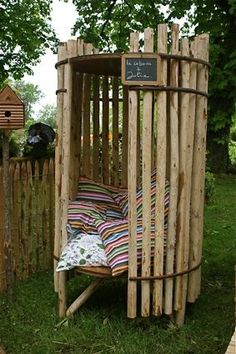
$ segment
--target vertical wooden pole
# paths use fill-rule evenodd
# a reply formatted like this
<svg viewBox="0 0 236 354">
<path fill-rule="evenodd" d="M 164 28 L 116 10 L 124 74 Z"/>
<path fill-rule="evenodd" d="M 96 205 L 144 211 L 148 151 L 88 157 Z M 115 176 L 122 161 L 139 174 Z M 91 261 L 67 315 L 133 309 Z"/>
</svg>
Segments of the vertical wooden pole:
<svg viewBox="0 0 236 354">
<path fill-rule="evenodd" d="M 42 230 L 42 251 L 44 267 L 45 270 L 48 270 L 48 242 L 49 238 L 48 229 L 48 216 L 47 212 L 48 206 L 47 207 L 48 187 L 48 178 L 47 180 L 48 174 L 48 160 L 44 160 L 42 172 L 42 185 L 41 194 L 42 198 L 41 203 L 42 212 L 41 216 Z"/>
<path fill-rule="evenodd" d="M 65 93 L 61 91 L 62 92 L 58 92 L 57 99 L 57 114 L 56 118 L 57 126 L 55 156 L 55 230 L 54 251 L 54 255 L 56 259 L 54 261 L 54 287 L 55 291 L 58 291 L 58 273 L 56 272 L 57 262 L 57 258 L 59 257 L 61 249 L 60 247 L 61 243 L 61 233 L 62 229 L 61 222 L 61 203 L 62 171 L 62 138 L 63 116 L 63 98 Z M 57 68 L 57 78 L 58 82 L 57 85 L 58 90 L 64 89 L 64 65 L 62 65 Z M 62 43 L 58 49 L 58 61 L 64 60 L 66 57 L 66 43 Z M 38 166 L 35 165 L 35 183 L 37 183 L 36 166 L 38 171 Z M 36 268 L 37 270 L 38 261 L 37 263 L 38 258 L 37 251 L 36 254 Z M 35 189 L 36 197 L 37 195 L 36 191 Z"/>
<path fill-rule="evenodd" d="M 26 164 L 27 171 L 28 199 L 28 256 L 29 261 L 28 264 L 28 275 L 31 275 L 33 271 L 33 192 L 32 194 L 33 189 L 32 174 L 32 170 L 31 161 L 27 161 L 27 166 Z"/>
<path fill-rule="evenodd" d="M 158 93 L 157 100 L 157 108 L 158 112 L 157 121 L 157 141 L 156 164 L 157 169 L 156 176 L 156 201 L 155 224 L 155 239 L 154 262 L 154 275 L 163 276 L 164 268 L 164 203 L 165 187 L 166 165 L 166 130 L 167 110 L 166 105 L 167 95 L 165 91 Z M 153 286 L 153 313 L 156 317 L 162 313 L 163 301 L 163 280 L 155 280 Z M 158 26 L 158 44 L 157 42 L 158 52 L 165 53 L 167 52 L 167 24 L 162 24 Z M 166 85 L 167 81 L 167 65 L 165 60 L 160 62 L 159 69 L 159 75 L 162 85 Z"/>
<path fill-rule="evenodd" d="M 1 293 L 6 290 L 6 275 L 5 264 L 4 245 L 4 198 L 3 179 L 3 169 L 1 165 L 0 168 L 0 291 Z"/>
<path fill-rule="evenodd" d="M 104 75 L 103 80 L 103 104 L 102 125 L 102 171 L 103 183 L 108 184 L 109 184 L 109 86 L 108 77 Z"/>
<path fill-rule="evenodd" d="M 123 86 L 123 111 L 122 132 L 122 179 L 121 183 L 123 187 L 127 188 L 127 180 L 128 152 L 128 130 L 129 108 L 128 88 L 127 86 Z"/>
<path fill-rule="evenodd" d="M 21 168 L 21 181 L 22 185 L 21 192 L 21 246 L 22 266 L 22 278 L 26 280 L 27 274 L 28 255 L 27 250 L 28 250 L 27 245 L 27 225 L 26 221 L 27 213 L 27 174 L 26 163 L 22 161 Z"/>
<path fill-rule="evenodd" d="M 118 77 L 114 77 L 113 80 L 113 84 L 112 95 L 113 99 L 112 104 L 113 115 L 112 126 L 112 182 L 115 186 L 119 186 L 119 86 Z"/>
<path fill-rule="evenodd" d="M 99 134 L 100 130 L 99 117 L 100 107 L 99 92 L 99 88 L 100 82 L 99 75 L 98 77 L 97 75 L 93 77 L 93 180 L 96 181 L 101 181 L 100 176 L 100 145 Z"/>
<path fill-rule="evenodd" d="M 13 250 L 14 254 L 13 263 L 13 271 L 16 278 L 20 277 L 19 276 L 19 246 L 20 248 L 19 239 L 19 202 L 20 190 L 19 186 L 20 170 L 19 162 L 17 162 L 15 166 L 13 178 L 13 206 L 14 204 L 13 213 L 13 240 L 14 246 Z"/>
<path fill-rule="evenodd" d="M 48 200 L 49 228 L 49 251 L 50 259 L 49 257 L 50 262 L 50 266 L 52 265 L 53 255 L 54 234 L 55 224 L 54 225 L 55 220 L 55 212 L 54 207 L 55 203 L 54 192 L 54 176 L 55 170 L 54 159 L 51 158 L 49 161 L 49 165 L 48 182 L 49 191 Z"/>
<path fill-rule="evenodd" d="M 167 174 L 170 176 L 170 185 L 168 222 L 166 260 L 166 273 L 171 275 L 174 271 L 175 241 L 176 237 L 177 200 L 178 196 L 178 175 L 179 171 L 178 134 L 178 92 L 171 92 L 169 102 L 170 107 L 169 110 L 170 118 L 168 135 L 169 133 L 170 149 L 169 147 L 170 155 L 170 169 Z M 169 315 L 173 313 L 173 278 L 165 279 L 165 314 Z M 177 60 L 171 60 L 170 67 L 170 85 L 174 87 L 178 87 L 179 64 Z M 171 54 L 179 54 L 179 25 L 173 25 L 171 35 L 172 39 L 171 46 Z"/>
<path fill-rule="evenodd" d="M 90 105 L 91 83 L 91 75 L 85 73 L 84 78 L 84 83 L 83 104 L 83 161 L 82 159 L 83 163 L 82 162 L 83 168 L 83 174 L 87 177 L 91 177 L 91 171 L 90 150 Z"/>
<path fill-rule="evenodd" d="M 187 149 L 189 129 L 189 93 L 181 93 L 180 98 L 180 114 L 179 125 L 180 125 L 179 138 L 179 190 L 177 222 L 178 230 L 176 248 L 176 271 L 179 272 L 188 270 L 189 240 L 189 234 L 187 229 L 186 231 L 186 218 L 189 218 L 189 206 L 186 202 L 187 172 Z M 178 325 L 182 325 L 184 321 L 188 275 L 184 275 L 176 278 L 175 297 L 175 309 L 178 310 L 176 317 L 176 322 Z M 182 87 L 189 88 L 190 72 L 190 66 L 189 62 L 183 61 L 181 63 L 181 83 Z M 185 56 L 189 56 L 189 42 L 187 38 L 181 39 L 181 55 Z"/>
<path fill-rule="evenodd" d="M 192 181 L 191 200 L 190 236 L 191 240 L 189 267 L 193 267 L 200 262 L 202 255 L 203 222 L 204 202 L 205 165 L 206 155 L 206 137 L 207 115 L 207 101 L 206 97 L 197 94 L 196 101 L 196 111 L 195 134 L 194 140 L 193 161 Z M 189 275 L 188 301 L 194 302 L 198 296 L 200 291 L 201 275 L 201 267 Z M 197 52 L 196 57 L 208 61 L 209 55 L 209 37 L 206 33 L 197 37 Z M 198 64 L 197 73 L 197 90 L 203 91 L 207 93 L 208 87 L 208 68 L 202 64 Z"/>
<path fill-rule="evenodd" d="M 152 110 L 152 105 L 153 95 L 151 91 L 145 91 L 143 101 L 143 135 L 142 133 L 143 140 L 142 163 L 142 182 L 143 204 L 143 213 L 142 224 L 143 230 L 142 253 L 142 277 L 150 276 L 151 246 L 151 146 Z M 150 314 L 150 280 L 143 280 L 141 283 L 141 315 L 144 317 L 148 317 Z M 153 52 L 153 32 L 150 28 L 146 28 L 144 32 L 144 52 Z M 141 162 L 137 161 L 138 165 Z"/>
<path fill-rule="evenodd" d="M 35 161 L 34 170 L 34 182 L 35 198 L 35 202 L 34 206 L 35 210 L 35 268 L 36 272 L 39 271 L 40 267 L 40 242 L 39 237 L 40 233 L 39 226 L 39 214 L 40 208 L 39 199 L 41 196 L 39 182 L 39 165 L 38 161 Z M 60 239 L 58 234 L 58 243 Z"/>
<path fill-rule="evenodd" d="M 9 160 L 9 131 L 5 130 L 3 133 L 2 149 L 3 157 L 3 176 L 4 198 L 4 235 L 5 233 L 4 242 L 5 268 L 6 274 L 6 285 L 7 295 L 10 300 L 14 299 L 13 298 L 13 283 L 12 260 L 12 249 L 11 226 L 11 184 L 9 176 L 9 167 L 10 169 Z"/>
<path fill-rule="evenodd" d="M 128 256 L 129 254 L 128 263 L 128 277 L 137 277 L 137 242 L 136 238 L 137 230 L 137 212 L 136 197 L 137 175 L 137 119 L 138 107 L 137 109 L 138 99 L 137 92 L 131 90 L 128 95 L 129 109 L 126 119 L 128 119 L 128 191 L 128 221 L 129 237 Z M 127 316 L 130 318 L 135 318 L 137 313 L 137 281 L 128 280 Z M 130 43 L 131 49 L 135 38 L 137 38 L 137 33 L 131 33 L 130 38 Z M 123 129 L 127 123 L 123 120 Z M 123 178 L 123 184 L 125 181 Z M 125 116 L 122 117 L 125 119 Z M 124 140 L 124 134 L 123 137 Z M 124 179 L 124 173 L 123 176 Z"/>
</svg>

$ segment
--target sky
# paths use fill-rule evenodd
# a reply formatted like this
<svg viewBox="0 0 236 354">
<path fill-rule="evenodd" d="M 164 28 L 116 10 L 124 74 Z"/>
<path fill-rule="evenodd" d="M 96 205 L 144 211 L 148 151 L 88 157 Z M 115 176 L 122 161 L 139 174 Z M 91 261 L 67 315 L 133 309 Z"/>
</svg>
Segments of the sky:
<svg viewBox="0 0 236 354">
<path fill-rule="evenodd" d="M 44 96 L 34 108 L 34 111 L 37 113 L 44 105 L 49 104 L 56 105 L 56 94 L 55 94 L 57 87 L 57 72 L 55 68 L 55 65 L 57 61 L 57 55 L 53 54 L 50 50 L 47 50 L 46 54 L 41 57 L 41 62 L 36 66 L 32 68 L 34 73 L 32 76 L 27 75 L 24 77 L 24 81 L 29 82 L 35 85 L 38 85 Z M 52 19 L 52 27 L 55 29 L 57 36 L 61 42 L 66 41 L 73 38 L 71 34 L 71 29 L 76 21 L 77 13 L 74 6 L 70 0 L 66 3 L 58 0 L 53 0 L 53 10 L 51 15 Z"/>
</svg>

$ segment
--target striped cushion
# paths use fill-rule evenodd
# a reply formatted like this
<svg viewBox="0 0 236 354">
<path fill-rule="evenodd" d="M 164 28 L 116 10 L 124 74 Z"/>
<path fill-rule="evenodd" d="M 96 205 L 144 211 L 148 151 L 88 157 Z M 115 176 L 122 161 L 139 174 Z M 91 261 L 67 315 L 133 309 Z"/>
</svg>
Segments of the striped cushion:
<svg viewBox="0 0 236 354">
<path fill-rule="evenodd" d="M 76 198 L 76 200 L 84 200 L 95 201 L 103 203 L 109 203 L 114 204 L 113 193 L 117 192 L 120 189 L 110 186 L 99 183 L 96 182 L 84 177 L 81 177 L 79 181 L 79 187 L 78 192 Z"/>
<path fill-rule="evenodd" d="M 128 193 L 126 190 L 125 192 L 121 192 L 117 194 L 114 198 L 117 203 L 120 207 L 124 216 L 127 217 L 128 215 Z M 142 218 L 143 202 L 143 196 L 142 187 L 141 187 L 137 190 L 136 194 L 137 216 L 138 218 Z M 156 181 L 152 179 L 151 184 L 151 212 L 153 218 L 155 215 L 156 189 Z M 165 187 L 164 206 L 165 204 L 165 216 L 166 218 L 168 213 L 169 195 L 169 184 L 168 180 L 166 180 Z"/>
<path fill-rule="evenodd" d="M 97 221 L 96 224 L 100 235 L 103 241 L 105 248 L 105 252 L 108 262 L 108 263 L 111 268 L 113 276 L 116 276 L 127 270 L 128 270 L 128 220 L 114 220 L 112 221 Z M 137 219 L 137 264 L 140 265 L 142 256 L 142 233 L 143 235 L 142 221 L 141 219 Z M 154 249 L 155 231 L 155 223 L 152 218 L 151 227 L 151 246 L 152 254 Z M 167 226 L 165 224 L 165 235 L 166 237 Z"/>
<path fill-rule="evenodd" d="M 90 233 L 96 232 L 97 230 L 95 223 L 96 220 L 104 219 L 106 218 L 106 214 L 105 209 L 104 207 L 98 204 L 97 205 L 91 202 L 85 201 L 80 201 L 76 200 L 78 201 L 72 201 L 69 203 L 68 210 L 68 224 L 73 228 L 79 229 L 80 231 Z"/>
</svg>

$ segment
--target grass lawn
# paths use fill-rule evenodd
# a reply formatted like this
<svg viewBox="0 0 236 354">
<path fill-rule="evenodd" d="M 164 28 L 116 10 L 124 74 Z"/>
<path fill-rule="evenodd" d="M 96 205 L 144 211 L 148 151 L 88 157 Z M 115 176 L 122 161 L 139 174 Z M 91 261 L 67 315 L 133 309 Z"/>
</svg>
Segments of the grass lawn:
<svg viewBox="0 0 236 354">
<path fill-rule="evenodd" d="M 113 353 L 191 354 L 224 353 L 232 335 L 234 326 L 234 265 L 236 261 L 236 177 L 218 177 L 215 203 L 205 207 L 205 228 L 203 274 L 201 295 L 196 303 L 188 306 L 185 326 L 177 328 L 165 318 L 159 319 L 154 318 L 129 320 L 126 317 L 126 284 L 124 280 L 107 281 L 87 303 L 72 318 L 61 321 L 57 315 L 57 297 L 53 290 L 53 273 L 40 273 L 25 281 L 18 284 L 15 289 L 15 299 L 13 303 L 9 303 L 4 295 L 0 295 L 0 345 L 6 350 L 7 354 L 14 353 L 24 354 L 85 353 Z M 76 297 L 78 287 L 83 287 L 88 281 L 88 277 L 82 276 L 70 282 L 70 298 Z"/>
</svg>

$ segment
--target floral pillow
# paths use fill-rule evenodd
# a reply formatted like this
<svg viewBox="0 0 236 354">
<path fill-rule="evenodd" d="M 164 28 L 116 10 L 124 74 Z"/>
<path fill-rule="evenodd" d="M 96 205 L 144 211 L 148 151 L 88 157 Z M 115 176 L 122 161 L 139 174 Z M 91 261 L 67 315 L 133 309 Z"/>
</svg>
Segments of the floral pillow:
<svg viewBox="0 0 236 354">
<path fill-rule="evenodd" d="M 90 234 L 80 233 L 76 234 L 75 232 L 71 233 L 68 242 L 64 248 L 60 257 L 56 270 L 57 272 L 71 269 L 75 267 L 84 266 L 108 266 L 107 259 L 106 254 L 105 256 L 104 246 L 99 234 Z"/>
</svg>

